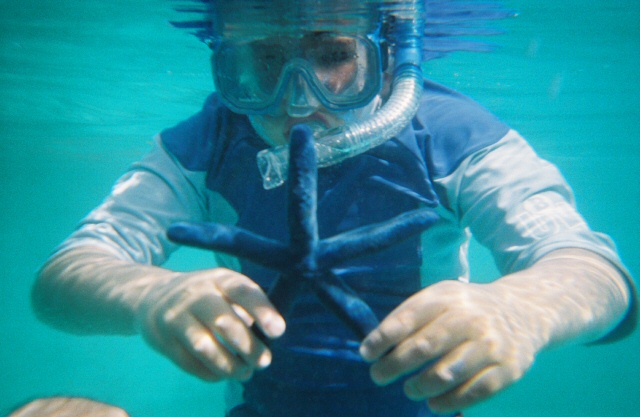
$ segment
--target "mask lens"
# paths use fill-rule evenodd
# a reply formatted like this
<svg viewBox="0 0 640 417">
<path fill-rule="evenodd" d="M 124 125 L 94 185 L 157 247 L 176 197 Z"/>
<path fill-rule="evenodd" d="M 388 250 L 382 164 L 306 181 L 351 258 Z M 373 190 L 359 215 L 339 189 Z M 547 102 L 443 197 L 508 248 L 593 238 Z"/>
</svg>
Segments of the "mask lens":
<svg viewBox="0 0 640 417">
<path fill-rule="evenodd" d="M 245 62 L 246 68 L 246 72 L 251 72 L 251 78 L 256 83 L 255 87 L 259 89 L 268 95 L 272 95 L 284 67 L 291 58 L 291 48 L 295 47 L 291 40 L 286 38 L 279 38 L 279 41 L 259 41 L 251 42 L 245 46 L 249 49 L 250 61 Z"/>
<path fill-rule="evenodd" d="M 329 37 L 327 40 L 322 38 L 312 41 L 308 47 L 303 46 L 306 61 L 310 63 L 316 77 L 324 88 L 332 94 L 339 94 L 346 91 L 354 82 L 358 75 L 359 59 L 358 43 L 356 39 L 344 37 Z M 368 62 L 365 56 L 364 62 Z M 366 53 L 364 50 L 359 53 Z"/>
<path fill-rule="evenodd" d="M 242 42 L 223 41 L 215 51 L 213 56 L 214 76 L 216 87 L 227 105 L 234 111 L 249 114 L 263 114 L 279 105 L 291 77 L 298 74 L 303 77 L 319 100 L 327 109 L 339 111 L 352 109 L 366 105 L 379 92 L 381 81 L 380 52 L 375 43 L 367 37 L 338 35 L 327 33 L 312 33 L 301 38 L 279 37 Z"/>
</svg>

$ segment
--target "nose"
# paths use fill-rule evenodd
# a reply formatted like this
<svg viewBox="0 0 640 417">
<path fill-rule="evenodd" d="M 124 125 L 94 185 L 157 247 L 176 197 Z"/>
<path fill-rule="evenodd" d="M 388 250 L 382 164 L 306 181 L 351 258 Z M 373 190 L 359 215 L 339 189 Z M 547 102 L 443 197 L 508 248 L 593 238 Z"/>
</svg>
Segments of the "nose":
<svg viewBox="0 0 640 417">
<path fill-rule="evenodd" d="M 300 74 L 294 74 L 289 83 L 286 98 L 286 106 L 287 114 L 291 117 L 303 118 L 311 115 L 319 108 L 320 104 L 305 78 Z"/>
</svg>

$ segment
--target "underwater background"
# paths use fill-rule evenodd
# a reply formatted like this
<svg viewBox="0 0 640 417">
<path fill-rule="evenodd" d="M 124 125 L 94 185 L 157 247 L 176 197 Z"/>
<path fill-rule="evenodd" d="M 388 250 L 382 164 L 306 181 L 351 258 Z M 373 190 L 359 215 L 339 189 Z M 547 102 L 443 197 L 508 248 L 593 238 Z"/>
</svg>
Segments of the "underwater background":
<svg viewBox="0 0 640 417">
<path fill-rule="evenodd" d="M 140 337 L 78 336 L 61 333 L 38 322 L 30 310 L 29 295 L 35 272 L 56 245 L 68 235 L 78 221 L 107 195 L 113 182 L 151 146 L 153 134 L 195 113 L 212 88 L 206 47 L 192 37 L 171 27 L 166 21 L 177 18 L 167 0 L 0 0 L 0 345 L 0 417 L 19 404 L 39 396 L 64 395 L 87 396 L 123 407 L 134 417 L 222 416 L 223 386 L 205 383 L 185 374 L 142 342 Z M 424 65 L 427 76 L 474 97 L 523 134 L 541 155 L 558 165 L 574 189 L 578 207 L 592 228 L 611 234 L 633 276 L 640 273 L 640 52 L 640 2 L 636 0 L 508 0 L 503 3 L 518 11 L 518 17 L 494 24 L 507 32 L 490 40 L 501 46 L 490 54 L 460 53 Z M 465 417 L 514 416 L 628 417 L 640 415 L 640 333 L 615 344 L 593 347 L 569 346 L 542 353 L 526 377 L 498 396 L 465 412 Z M 472 280 L 487 281 L 498 277 L 491 258 L 482 247 L 472 245 Z M 185 271 L 213 264 L 210 253 L 190 249 L 179 251 L 168 266 Z"/>
</svg>

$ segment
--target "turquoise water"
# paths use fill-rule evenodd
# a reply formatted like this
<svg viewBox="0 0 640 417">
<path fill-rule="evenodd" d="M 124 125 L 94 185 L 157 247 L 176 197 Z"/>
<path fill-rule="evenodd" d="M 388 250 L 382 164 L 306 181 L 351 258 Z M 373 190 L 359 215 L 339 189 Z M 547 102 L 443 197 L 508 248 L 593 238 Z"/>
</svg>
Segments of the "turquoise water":
<svg viewBox="0 0 640 417">
<path fill-rule="evenodd" d="M 149 148 L 153 134 L 195 112 L 211 88 L 206 48 L 165 23 L 173 16 L 165 0 L 72 1 L 0 0 L 0 204 L 3 222 L 0 226 L 0 307 L 0 416 L 14 405 L 33 397 L 60 394 L 89 396 L 125 407 L 135 417 L 221 416 L 222 391 L 219 385 L 209 385 L 183 374 L 135 337 L 79 337 L 58 332 L 36 322 L 29 308 L 28 293 L 36 269 L 79 220 L 106 195 L 117 177 Z M 526 136 L 541 154 L 558 165 L 574 188 L 578 206 L 593 228 L 612 234 L 627 265 L 637 277 L 640 270 L 640 221 L 636 213 L 640 204 L 640 24 L 640 3 L 636 0 L 590 1 L 512 0 L 505 3 L 521 12 L 518 18 L 501 24 L 509 33 L 494 40 L 503 47 L 492 54 L 457 54 L 426 66 L 428 76 L 475 97 Z M 640 336 L 638 332 L 621 343 L 600 347 L 567 347 L 542 354 L 526 378 L 499 396 L 467 412 L 467 417 L 510 416 L 586 416 L 627 417 L 637 415 L 640 408 Z M 474 245 L 472 273 L 476 280 L 490 280 L 497 275 L 486 252 Z M 184 250 L 170 262 L 173 268 L 188 269 L 210 264 L 208 253 Z"/>
</svg>

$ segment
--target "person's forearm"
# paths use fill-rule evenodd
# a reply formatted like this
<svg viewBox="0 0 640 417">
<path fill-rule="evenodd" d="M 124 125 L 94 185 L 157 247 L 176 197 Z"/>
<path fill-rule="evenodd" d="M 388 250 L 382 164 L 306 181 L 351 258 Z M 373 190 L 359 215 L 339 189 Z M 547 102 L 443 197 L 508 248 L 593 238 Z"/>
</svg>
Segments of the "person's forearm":
<svg viewBox="0 0 640 417">
<path fill-rule="evenodd" d="M 628 283 L 617 268 L 600 256 L 589 251 L 578 249 L 561 249 L 548 254 L 527 270 L 506 276 L 491 284 L 505 296 L 505 301 L 518 304 L 517 309 L 525 313 L 529 318 L 527 322 L 531 329 L 525 329 L 539 335 L 539 348 L 556 346 L 568 342 L 586 343 L 595 341 L 610 332 L 624 317 L 630 305 L 631 293 Z"/>
<path fill-rule="evenodd" d="M 78 247 L 53 256 L 40 270 L 32 292 L 32 304 L 37 317 L 43 321 L 59 329 L 75 333 L 88 334 L 131 334 L 135 332 L 135 313 L 140 302 L 144 296 L 154 285 L 177 278 L 178 273 L 157 267 L 137 264 L 118 259 L 106 250 L 98 247 Z"/>
</svg>

